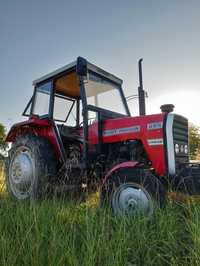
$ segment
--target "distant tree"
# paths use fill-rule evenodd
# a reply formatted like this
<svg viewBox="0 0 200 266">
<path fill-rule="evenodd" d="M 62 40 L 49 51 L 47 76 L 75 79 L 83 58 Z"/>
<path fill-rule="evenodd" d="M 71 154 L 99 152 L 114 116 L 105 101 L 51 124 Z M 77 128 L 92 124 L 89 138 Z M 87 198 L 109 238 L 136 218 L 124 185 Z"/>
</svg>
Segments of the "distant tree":
<svg viewBox="0 0 200 266">
<path fill-rule="evenodd" d="M 6 149 L 8 146 L 6 142 L 5 141 L 6 134 L 6 130 L 5 126 L 1 123 L 0 124 L 0 159 L 1 161 L 4 157 Z"/>
<path fill-rule="evenodd" d="M 194 160 L 197 159 L 198 156 L 200 152 L 200 129 L 199 127 L 192 124 L 190 124 L 189 127 L 189 144 L 190 148 L 189 146 L 190 152 L 190 159 Z"/>
</svg>

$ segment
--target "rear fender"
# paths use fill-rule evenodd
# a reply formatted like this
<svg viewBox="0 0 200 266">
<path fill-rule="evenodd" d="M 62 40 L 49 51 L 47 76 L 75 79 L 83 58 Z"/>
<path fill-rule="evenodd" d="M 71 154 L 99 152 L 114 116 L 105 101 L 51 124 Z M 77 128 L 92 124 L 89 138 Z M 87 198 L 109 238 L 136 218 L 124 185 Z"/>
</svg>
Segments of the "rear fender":
<svg viewBox="0 0 200 266">
<path fill-rule="evenodd" d="M 124 162 L 116 165 L 111 169 L 108 172 L 103 179 L 102 186 L 104 186 L 105 185 L 107 181 L 114 172 L 121 169 L 126 168 L 133 168 L 135 167 L 140 163 L 136 161 L 126 161 L 128 162 Z"/>
<path fill-rule="evenodd" d="M 8 133 L 5 140 L 7 142 L 15 142 L 18 137 L 25 134 L 35 134 L 33 135 L 44 137 L 49 140 L 55 151 L 57 158 L 60 159 L 61 155 L 60 147 L 59 146 L 56 139 L 55 133 L 53 127 L 52 122 L 48 120 L 43 120 L 36 117 L 32 118 L 28 120 L 20 123 L 14 124 Z"/>
</svg>

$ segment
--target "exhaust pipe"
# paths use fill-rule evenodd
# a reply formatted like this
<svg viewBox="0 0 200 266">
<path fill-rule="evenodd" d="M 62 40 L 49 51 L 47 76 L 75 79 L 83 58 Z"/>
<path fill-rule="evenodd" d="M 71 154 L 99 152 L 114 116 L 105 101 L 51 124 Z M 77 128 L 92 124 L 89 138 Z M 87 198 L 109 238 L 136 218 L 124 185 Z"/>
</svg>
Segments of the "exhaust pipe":
<svg viewBox="0 0 200 266">
<path fill-rule="evenodd" d="M 142 63 L 143 59 L 142 58 L 138 61 L 139 75 L 139 85 L 138 89 L 139 103 L 139 115 L 141 116 L 146 114 L 145 96 L 145 92 L 143 88 L 143 84 L 142 69 Z"/>
</svg>

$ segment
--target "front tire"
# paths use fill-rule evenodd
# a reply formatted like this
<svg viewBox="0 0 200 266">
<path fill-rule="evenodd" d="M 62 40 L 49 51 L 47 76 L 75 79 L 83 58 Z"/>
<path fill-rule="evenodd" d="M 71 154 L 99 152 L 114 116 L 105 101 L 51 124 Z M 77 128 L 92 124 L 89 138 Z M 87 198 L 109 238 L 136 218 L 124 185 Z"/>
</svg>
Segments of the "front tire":
<svg viewBox="0 0 200 266">
<path fill-rule="evenodd" d="M 113 173 L 103 188 L 101 194 L 101 203 L 108 206 L 112 209 L 113 213 L 117 215 L 143 215 L 149 217 L 153 214 L 155 206 L 155 202 L 161 207 L 164 205 L 166 193 L 164 187 L 160 181 L 148 170 L 137 168 L 124 168 Z"/>
<path fill-rule="evenodd" d="M 45 195 L 48 185 L 52 178 L 56 173 L 56 160 L 54 151 L 47 139 L 29 134 L 20 136 L 12 145 L 8 158 L 6 165 L 6 181 L 7 189 L 10 195 L 15 199 L 19 200 L 36 199 L 40 198 Z"/>
</svg>

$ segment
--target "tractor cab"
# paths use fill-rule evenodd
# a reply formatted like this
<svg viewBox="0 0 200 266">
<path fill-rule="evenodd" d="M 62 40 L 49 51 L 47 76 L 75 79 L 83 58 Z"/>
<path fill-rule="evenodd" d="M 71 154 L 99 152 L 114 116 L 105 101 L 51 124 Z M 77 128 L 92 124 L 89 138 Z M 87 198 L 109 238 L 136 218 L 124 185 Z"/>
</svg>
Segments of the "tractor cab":
<svg viewBox="0 0 200 266">
<path fill-rule="evenodd" d="M 34 89 L 34 93 L 23 114 L 24 115 L 32 116 L 34 115 L 44 119 L 48 118 L 53 120 L 58 123 L 62 123 L 67 126 L 78 127 L 83 125 L 82 111 L 85 110 L 96 112 L 101 112 L 108 117 L 118 117 L 130 114 L 122 89 L 122 80 L 79 57 L 76 61 L 57 70 L 34 81 L 33 80 Z M 85 72 L 80 74 L 80 67 L 85 68 Z M 89 116 L 88 119 L 91 120 L 97 116 Z"/>
<path fill-rule="evenodd" d="M 122 80 L 94 65 L 86 61 L 84 58 L 78 57 L 77 61 L 76 61 L 61 68 L 34 81 L 33 80 L 34 89 L 34 93 L 23 114 L 23 115 L 31 117 L 37 117 L 40 119 L 49 119 L 55 123 L 58 133 L 62 138 L 75 139 L 80 139 L 80 135 L 84 136 L 83 141 L 85 148 L 85 160 L 87 160 L 88 138 L 88 128 L 91 124 L 100 123 L 104 119 L 121 117 L 130 115 L 128 107 L 122 88 Z M 99 131 L 100 139 L 102 134 Z"/>
</svg>

